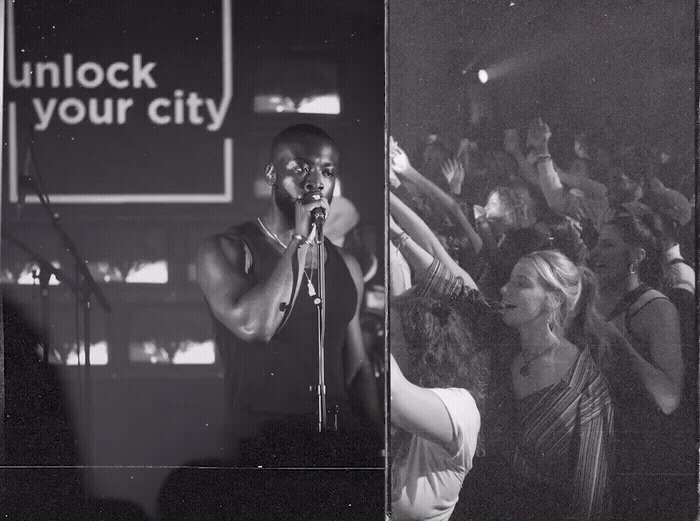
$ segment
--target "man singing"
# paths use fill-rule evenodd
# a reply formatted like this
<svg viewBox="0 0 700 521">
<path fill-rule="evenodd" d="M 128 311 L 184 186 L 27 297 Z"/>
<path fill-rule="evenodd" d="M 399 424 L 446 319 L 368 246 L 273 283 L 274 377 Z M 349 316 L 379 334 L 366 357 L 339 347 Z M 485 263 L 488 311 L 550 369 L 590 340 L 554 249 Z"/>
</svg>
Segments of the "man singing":
<svg viewBox="0 0 700 521">
<path fill-rule="evenodd" d="M 245 447 L 241 455 L 246 464 L 311 464 L 297 440 L 308 438 L 312 447 L 318 424 L 318 315 L 315 300 L 318 296 L 318 226 L 330 209 L 340 153 L 335 142 L 320 128 L 305 123 L 287 128 L 274 138 L 264 176 L 273 193 L 267 212 L 255 221 L 234 226 L 225 232 L 206 238 L 197 255 L 197 277 L 214 319 L 218 349 L 224 361 L 232 387 L 231 410 L 241 438 L 268 436 L 262 444 L 264 455 L 247 456 Z M 325 269 L 325 377 L 329 427 L 339 426 L 340 432 L 367 432 L 357 417 L 372 418 L 377 442 L 383 417 L 376 380 L 363 345 L 359 314 L 363 285 L 362 273 L 356 260 L 324 239 L 321 254 Z M 269 432 L 281 433 L 285 441 L 269 441 Z M 355 449 L 367 453 L 375 447 L 357 447 L 351 442 Z M 334 463 L 322 458 L 324 464 Z"/>
</svg>

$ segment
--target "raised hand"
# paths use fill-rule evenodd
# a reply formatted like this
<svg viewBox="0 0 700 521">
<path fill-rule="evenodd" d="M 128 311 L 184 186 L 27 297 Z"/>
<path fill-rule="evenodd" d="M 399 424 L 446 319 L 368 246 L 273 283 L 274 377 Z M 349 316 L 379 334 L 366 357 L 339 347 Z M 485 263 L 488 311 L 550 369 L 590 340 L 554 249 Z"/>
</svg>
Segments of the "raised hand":
<svg viewBox="0 0 700 521">
<path fill-rule="evenodd" d="M 530 123 L 528 132 L 527 143 L 528 147 L 532 147 L 536 154 L 548 154 L 548 142 L 552 134 L 547 124 L 539 117 L 536 118 Z"/>
<path fill-rule="evenodd" d="M 407 155 L 398 145 L 394 139 L 390 136 L 390 144 L 389 148 L 390 160 L 390 166 L 392 171 L 399 175 L 404 174 L 411 166 Z"/>
<path fill-rule="evenodd" d="M 459 168 L 461 166 L 459 162 L 453 159 L 448 159 L 442 164 L 441 169 L 442 173 L 446 179 L 448 183 L 451 183 L 454 177 L 457 173 Z"/>
<path fill-rule="evenodd" d="M 392 188 L 397 188 L 401 185 L 401 181 L 400 180 L 393 169 L 390 168 L 389 173 L 389 183 Z"/>
<path fill-rule="evenodd" d="M 450 191 L 459 196 L 465 176 L 465 171 L 462 162 L 455 159 L 447 159 L 441 168 L 443 174 L 447 180 L 450 187 Z"/>
</svg>

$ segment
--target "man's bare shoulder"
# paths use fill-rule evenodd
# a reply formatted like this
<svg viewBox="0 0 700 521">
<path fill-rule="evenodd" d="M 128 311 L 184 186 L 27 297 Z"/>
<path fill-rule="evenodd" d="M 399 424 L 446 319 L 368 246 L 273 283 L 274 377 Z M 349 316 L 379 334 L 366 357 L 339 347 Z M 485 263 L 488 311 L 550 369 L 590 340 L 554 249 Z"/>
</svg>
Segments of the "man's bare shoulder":
<svg viewBox="0 0 700 521">
<path fill-rule="evenodd" d="M 232 274 L 237 273 L 244 274 L 246 271 L 246 247 L 243 240 L 225 233 L 218 233 L 204 238 L 197 251 L 196 262 L 198 279 L 209 276 L 226 273 Z"/>
</svg>

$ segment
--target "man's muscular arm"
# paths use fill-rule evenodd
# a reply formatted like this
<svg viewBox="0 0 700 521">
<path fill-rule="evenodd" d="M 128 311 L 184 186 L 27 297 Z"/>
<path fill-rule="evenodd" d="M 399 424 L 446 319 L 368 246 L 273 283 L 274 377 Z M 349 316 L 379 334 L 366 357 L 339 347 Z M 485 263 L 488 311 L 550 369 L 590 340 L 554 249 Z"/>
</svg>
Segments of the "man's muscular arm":
<svg viewBox="0 0 700 521">
<path fill-rule="evenodd" d="M 358 301 L 354 316 L 348 325 L 344 355 L 344 363 L 345 383 L 354 406 L 359 407 L 365 416 L 371 420 L 379 427 L 383 426 L 384 411 L 379 399 L 379 391 L 369 355 L 365 349 L 359 317 L 364 291 L 363 275 L 357 260 L 346 252 L 341 250 L 341 254 L 348 268 L 357 289 Z"/>
<path fill-rule="evenodd" d="M 297 237 L 293 237 L 268 279 L 255 285 L 246 274 L 244 245 L 239 240 L 236 244 L 222 238 L 209 239 L 200 248 L 196 261 L 198 282 L 216 318 L 241 339 L 245 341 L 261 340 L 268 343 L 283 321 L 285 307 L 293 302 L 299 288 L 309 246 Z M 329 207 L 327 200 L 323 198 L 308 202 L 298 198 L 295 203 L 295 235 L 307 236 L 311 227 L 312 209 L 321 207 L 327 212 Z M 295 273 L 293 261 L 298 263 Z"/>
<path fill-rule="evenodd" d="M 214 236 L 206 240 L 199 249 L 196 261 L 198 282 L 215 317 L 237 336 L 245 341 L 261 340 L 266 342 L 270 340 L 281 323 L 284 315 L 284 306 L 289 305 L 292 298 L 293 276 L 293 258 L 298 255 L 297 266 L 303 266 L 308 246 L 297 239 L 292 240 L 268 279 L 255 285 L 245 271 L 246 256 L 243 242 L 239 240 L 234 241 L 220 236 Z M 298 291 L 302 270 L 298 268 L 296 289 Z"/>
</svg>

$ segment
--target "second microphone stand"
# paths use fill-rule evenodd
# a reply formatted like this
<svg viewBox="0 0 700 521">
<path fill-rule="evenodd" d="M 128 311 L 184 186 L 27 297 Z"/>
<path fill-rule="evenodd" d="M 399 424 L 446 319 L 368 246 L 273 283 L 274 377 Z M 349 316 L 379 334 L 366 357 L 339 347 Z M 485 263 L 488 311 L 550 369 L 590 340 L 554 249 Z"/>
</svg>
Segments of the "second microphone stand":
<svg viewBox="0 0 700 521">
<path fill-rule="evenodd" d="M 53 208 L 43 182 L 39 167 L 34 160 L 34 167 L 37 178 L 27 174 L 27 176 L 42 206 L 48 214 L 53 228 L 60 238 L 63 246 L 72 255 L 75 265 L 75 289 L 77 302 L 76 313 L 76 327 L 79 323 L 79 317 L 78 308 L 82 308 L 83 322 L 83 338 L 81 342 L 79 331 L 76 331 L 78 362 L 80 364 L 80 353 L 81 343 L 85 354 L 85 363 L 81 366 L 80 383 L 83 430 L 86 442 L 88 461 L 92 461 L 93 457 L 92 444 L 92 385 L 90 371 L 91 366 L 90 353 L 91 341 L 90 314 L 93 295 L 105 312 L 109 313 L 111 308 L 102 290 L 93 277 L 88 268 L 87 263 L 80 255 L 74 242 L 63 228 L 60 216 Z M 29 151 L 31 158 L 35 158 L 33 139 L 29 139 Z M 92 488 L 92 472 L 88 466 L 88 488 Z"/>
<path fill-rule="evenodd" d="M 2 232 L 2 238 L 17 246 L 29 254 L 32 260 L 38 264 L 39 268 L 39 272 L 36 277 L 39 282 L 41 294 L 42 310 L 42 356 L 45 367 L 49 365 L 49 354 L 51 350 L 51 343 L 50 322 L 49 313 L 50 309 L 49 302 L 49 282 L 52 275 L 60 282 L 66 284 L 76 295 L 79 291 L 78 287 L 70 279 L 63 270 L 54 266 L 44 257 L 32 249 L 8 232 L 4 230 Z"/>
</svg>

